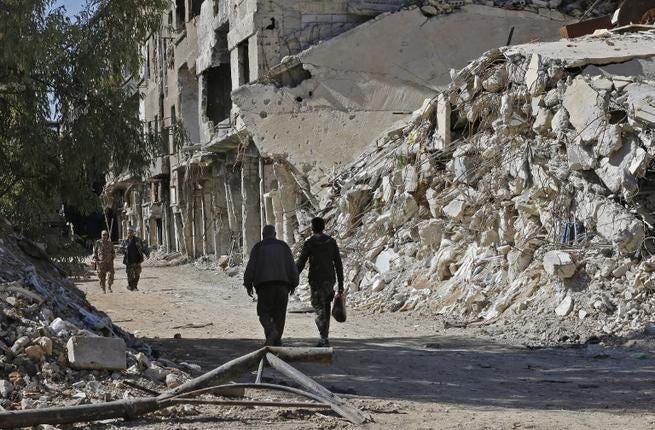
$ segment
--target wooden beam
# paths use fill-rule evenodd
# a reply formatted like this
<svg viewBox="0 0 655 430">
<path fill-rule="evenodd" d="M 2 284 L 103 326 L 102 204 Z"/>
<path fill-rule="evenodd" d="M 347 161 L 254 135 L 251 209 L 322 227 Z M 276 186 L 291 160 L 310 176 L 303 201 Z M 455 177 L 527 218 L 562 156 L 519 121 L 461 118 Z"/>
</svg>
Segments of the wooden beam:
<svg viewBox="0 0 655 430">
<path fill-rule="evenodd" d="M 372 421 L 371 417 L 364 414 L 358 409 L 336 395 L 309 377 L 280 359 L 271 353 L 267 353 L 266 358 L 270 366 L 276 370 L 294 381 L 310 392 L 316 394 L 327 403 L 330 404 L 332 409 L 341 416 L 355 424 L 362 424 L 368 421 Z"/>
</svg>

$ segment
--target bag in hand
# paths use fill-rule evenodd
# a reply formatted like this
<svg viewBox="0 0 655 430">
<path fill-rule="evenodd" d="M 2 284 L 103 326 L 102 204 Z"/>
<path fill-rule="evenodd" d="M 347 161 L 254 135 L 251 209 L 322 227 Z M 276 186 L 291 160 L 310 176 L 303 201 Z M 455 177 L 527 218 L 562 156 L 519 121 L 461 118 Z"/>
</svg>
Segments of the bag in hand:
<svg viewBox="0 0 655 430">
<path fill-rule="evenodd" d="M 342 323 L 346 321 L 346 302 L 345 293 L 335 295 L 332 311 L 332 315 L 336 321 Z"/>
<path fill-rule="evenodd" d="M 97 264 L 96 260 L 91 260 L 89 264 L 90 268 L 92 271 L 96 271 L 97 269 Z"/>
</svg>

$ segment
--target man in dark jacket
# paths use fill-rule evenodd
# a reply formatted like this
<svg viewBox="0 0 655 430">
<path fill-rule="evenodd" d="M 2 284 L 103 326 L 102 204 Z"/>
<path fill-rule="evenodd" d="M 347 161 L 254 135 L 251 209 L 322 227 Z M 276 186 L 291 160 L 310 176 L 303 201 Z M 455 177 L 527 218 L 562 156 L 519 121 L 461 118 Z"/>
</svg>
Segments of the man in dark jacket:
<svg viewBox="0 0 655 430">
<path fill-rule="evenodd" d="M 322 347 L 330 346 L 328 339 L 332 300 L 335 296 L 334 285 L 337 280 L 339 294 L 343 293 L 344 288 L 342 263 L 337 243 L 332 237 L 324 234 L 325 222 L 322 218 L 316 217 L 311 220 L 313 235 L 304 244 L 297 265 L 299 274 L 309 259 L 309 280 L 312 306 L 316 314 L 316 322 L 321 338 L 317 346 Z"/>
<path fill-rule="evenodd" d="M 248 295 L 252 297 L 253 287 L 257 294 L 257 312 L 260 322 L 264 329 L 266 340 L 265 345 L 280 346 L 285 324 L 288 296 L 293 293 L 299 282 L 298 272 L 289 246 L 283 241 L 277 240 L 274 225 L 265 225 L 262 234 L 263 240 L 254 245 L 251 251 L 250 256 L 244 275 L 244 285 L 247 289 Z"/>
<path fill-rule="evenodd" d="M 144 255 L 149 257 L 149 251 L 143 240 L 135 235 L 136 231 L 136 227 L 130 226 L 128 229 L 128 234 L 127 239 L 123 240 L 121 247 L 123 254 L 124 252 L 123 264 L 125 264 L 128 283 L 128 290 L 133 291 L 138 291 L 138 283 L 142 269 L 141 265 L 144 260 Z"/>
</svg>

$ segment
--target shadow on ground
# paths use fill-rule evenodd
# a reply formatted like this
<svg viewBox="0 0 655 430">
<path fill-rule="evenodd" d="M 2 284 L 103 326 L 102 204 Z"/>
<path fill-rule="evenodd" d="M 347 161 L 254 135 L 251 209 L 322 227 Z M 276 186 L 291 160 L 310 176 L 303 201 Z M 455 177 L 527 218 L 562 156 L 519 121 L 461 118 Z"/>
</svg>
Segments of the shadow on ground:
<svg viewBox="0 0 655 430">
<path fill-rule="evenodd" d="M 439 336 L 365 339 L 334 339 L 335 361 L 332 365 L 310 364 L 294 364 L 300 369 L 336 392 L 387 399 L 456 404 L 465 406 L 533 409 L 654 411 L 655 407 L 655 361 L 651 355 L 633 350 L 603 348 L 597 345 L 549 348 L 533 350 L 499 344 L 487 339 Z M 261 340 L 247 339 L 142 339 L 170 359 L 200 364 L 205 372 L 239 356 L 261 347 Z M 313 346 L 315 339 L 285 339 L 286 346 Z M 284 380 L 269 369 L 265 376 Z M 244 380 L 252 379 L 252 375 L 247 375 Z"/>
</svg>

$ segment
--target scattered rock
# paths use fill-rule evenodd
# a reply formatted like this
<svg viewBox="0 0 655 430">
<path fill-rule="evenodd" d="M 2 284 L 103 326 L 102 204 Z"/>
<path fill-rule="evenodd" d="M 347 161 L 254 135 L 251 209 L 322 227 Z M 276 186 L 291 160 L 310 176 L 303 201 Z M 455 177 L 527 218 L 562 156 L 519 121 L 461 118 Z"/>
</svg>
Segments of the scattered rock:
<svg viewBox="0 0 655 430">
<path fill-rule="evenodd" d="M 563 317 L 567 316 L 573 309 L 574 307 L 574 303 L 573 298 L 569 295 L 567 295 L 557 307 L 555 310 L 556 315 Z"/>
<path fill-rule="evenodd" d="M 561 251 L 549 251 L 544 255 L 543 262 L 544 269 L 549 275 L 556 276 L 563 279 L 570 278 L 576 273 L 576 265 L 571 257 L 568 253 Z"/>
</svg>

